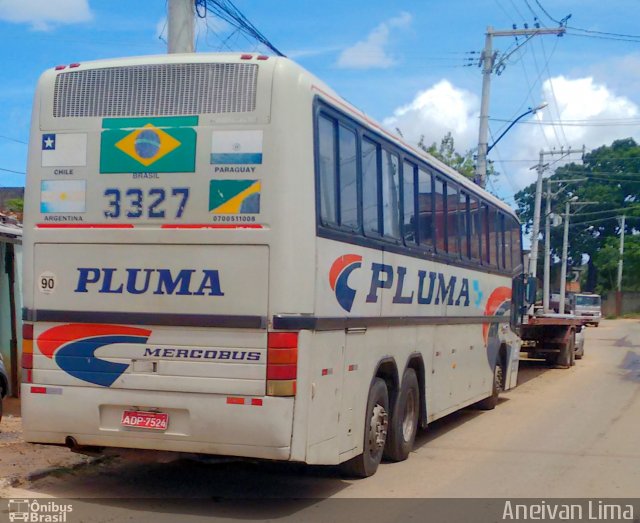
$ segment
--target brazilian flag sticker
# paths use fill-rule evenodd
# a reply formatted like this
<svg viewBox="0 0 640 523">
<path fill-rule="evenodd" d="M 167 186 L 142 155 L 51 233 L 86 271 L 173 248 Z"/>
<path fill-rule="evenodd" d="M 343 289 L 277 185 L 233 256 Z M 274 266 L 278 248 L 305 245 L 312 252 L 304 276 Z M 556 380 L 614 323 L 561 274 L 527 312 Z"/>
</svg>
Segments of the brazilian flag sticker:
<svg viewBox="0 0 640 523">
<path fill-rule="evenodd" d="M 196 134 L 195 128 L 198 124 L 198 116 L 188 116 L 184 117 L 124 118 L 103 118 L 103 130 L 101 134 L 100 173 L 171 172 L 195 172 Z"/>
<path fill-rule="evenodd" d="M 213 214 L 256 214 L 260 212 L 260 198 L 261 184 L 259 180 L 210 180 L 209 203 L 209 211 Z"/>
</svg>

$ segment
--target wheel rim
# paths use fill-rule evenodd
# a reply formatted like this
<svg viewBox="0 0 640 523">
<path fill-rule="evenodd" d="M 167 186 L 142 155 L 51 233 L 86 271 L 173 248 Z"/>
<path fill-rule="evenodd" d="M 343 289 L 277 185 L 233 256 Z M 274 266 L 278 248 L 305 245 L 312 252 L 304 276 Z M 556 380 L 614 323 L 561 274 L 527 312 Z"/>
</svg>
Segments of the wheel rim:
<svg viewBox="0 0 640 523">
<path fill-rule="evenodd" d="M 375 454 L 381 451 L 385 445 L 388 427 L 388 414 L 383 405 L 376 404 L 373 411 L 370 423 L 369 438 L 369 450 L 371 454 Z"/>
<path fill-rule="evenodd" d="M 408 392 L 405 404 L 402 426 L 402 430 L 403 438 L 405 442 L 411 441 L 415 429 L 415 425 L 414 421 L 416 417 L 416 398 L 414 389 L 410 389 Z"/>
</svg>

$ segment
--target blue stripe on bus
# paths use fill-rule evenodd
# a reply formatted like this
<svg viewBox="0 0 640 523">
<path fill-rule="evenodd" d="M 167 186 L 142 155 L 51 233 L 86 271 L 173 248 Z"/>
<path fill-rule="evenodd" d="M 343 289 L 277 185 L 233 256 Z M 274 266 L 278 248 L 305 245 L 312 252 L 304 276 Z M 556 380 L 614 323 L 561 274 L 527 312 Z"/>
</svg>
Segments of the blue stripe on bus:
<svg viewBox="0 0 640 523">
<path fill-rule="evenodd" d="M 210 164 L 262 164 L 262 153 L 212 153 L 210 159 Z"/>
</svg>

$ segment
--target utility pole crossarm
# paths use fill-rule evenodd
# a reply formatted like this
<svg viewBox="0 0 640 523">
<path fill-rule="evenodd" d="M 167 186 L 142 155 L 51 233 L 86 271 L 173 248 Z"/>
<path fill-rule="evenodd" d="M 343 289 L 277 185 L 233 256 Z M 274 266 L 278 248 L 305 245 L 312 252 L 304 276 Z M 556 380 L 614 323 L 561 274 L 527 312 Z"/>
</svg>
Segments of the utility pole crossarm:
<svg viewBox="0 0 640 523">
<path fill-rule="evenodd" d="M 493 37 L 498 37 L 531 36 L 553 34 L 560 35 L 564 34 L 567 29 L 561 27 L 556 29 L 538 28 L 532 28 L 505 30 L 495 30 L 489 25 L 485 37 L 485 46 L 481 54 L 480 64 L 482 65 L 482 72 L 483 76 L 479 125 L 478 149 L 475 178 L 475 182 L 483 188 L 486 186 L 487 171 L 488 139 L 489 130 L 488 126 L 490 95 L 490 78 L 496 66 L 496 53 L 493 52 L 492 43 Z M 502 68 L 502 63 L 497 66 Z"/>
<path fill-rule="evenodd" d="M 559 36 L 564 34 L 567 30 L 564 28 L 539 28 L 523 29 L 503 30 L 499 30 L 495 31 L 488 27 L 487 33 L 493 36 L 528 36 L 545 35 L 554 34 Z"/>
</svg>

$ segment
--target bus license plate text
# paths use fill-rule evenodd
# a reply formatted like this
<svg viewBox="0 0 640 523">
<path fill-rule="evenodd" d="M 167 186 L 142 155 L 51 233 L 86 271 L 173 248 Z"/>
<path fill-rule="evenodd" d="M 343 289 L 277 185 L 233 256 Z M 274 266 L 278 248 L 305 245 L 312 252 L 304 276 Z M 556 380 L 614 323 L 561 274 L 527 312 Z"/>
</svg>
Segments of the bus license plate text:
<svg viewBox="0 0 640 523">
<path fill-rule="evenodd" d="M 124 411 L 122 417 L 121 423 L 123 426 L 155 430 L 166 430 L 168 427 L 169 415 L 166 413 L 161 413 L 137 411 Z"/>
</svg>

